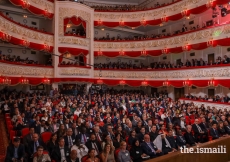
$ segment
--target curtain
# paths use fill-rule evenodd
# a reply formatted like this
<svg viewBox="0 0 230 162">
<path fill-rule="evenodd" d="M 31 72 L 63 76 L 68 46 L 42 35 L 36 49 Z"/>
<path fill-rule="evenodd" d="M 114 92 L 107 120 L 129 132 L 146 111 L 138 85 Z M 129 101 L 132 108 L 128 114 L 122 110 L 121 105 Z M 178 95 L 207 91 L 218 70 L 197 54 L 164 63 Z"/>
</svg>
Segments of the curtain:
<svg viewBox="0 0 230 162">
<path fill-rule="evenodd" d="M 21 0 L 10 0 L 11 3 L 16 6 L 22 6 L 20 7 L 25 8 L 29 11 L 36 15 L 40 15 L 46 17 L 50 19 L 52 19 L 54 15 L 53 13 L 47 13 L 45 10 L 38 8 L 35 7 L 30 5 L 28 7 L 24 5 L 23 1 Z"/>
<path fill-rule="evenodd" d="M 64 21 L 64 33 L 66 31 L 67 25 L 67 24 L 71 22 L 75 25 L 78 26 L 82 24 L 82 25 L 85 31 L 86 29 L 86 22 L 79 17 L 74 16 L 70 18 L 65 18 Z"/>
<path fill-rule="evenodd" d="M 86 55 L 88 55 L 88 50 L 81 49 L 75 48 L 63 47 L 59 47 L 58 49 L 61 54 L 59 58 L 59 62 L 62 62 L 64 54 L 68 52 L 69 53 L 72 55 L 77 56 L 81 54 L 85 55 L 84 56 L 84 60 L 86 64 Z"/>
</svg>

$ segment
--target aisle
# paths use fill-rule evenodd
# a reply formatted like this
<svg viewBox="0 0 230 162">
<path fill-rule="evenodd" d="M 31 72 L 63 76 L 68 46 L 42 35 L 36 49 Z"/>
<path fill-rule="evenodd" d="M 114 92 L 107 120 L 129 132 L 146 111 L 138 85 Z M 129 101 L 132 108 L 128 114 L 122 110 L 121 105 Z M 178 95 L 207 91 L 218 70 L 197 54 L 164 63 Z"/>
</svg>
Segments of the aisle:
<svg viewBox="0 0 230 162">
<path fill-rule="evenodd" d="M 1 114 L 0 117 L 0 162 L 3 162 L 5 157 L 6 151 L 8 144 L 8 137 L 6 131 L 5 123 L 4 119 L 4 115 Z"/>
</svg>

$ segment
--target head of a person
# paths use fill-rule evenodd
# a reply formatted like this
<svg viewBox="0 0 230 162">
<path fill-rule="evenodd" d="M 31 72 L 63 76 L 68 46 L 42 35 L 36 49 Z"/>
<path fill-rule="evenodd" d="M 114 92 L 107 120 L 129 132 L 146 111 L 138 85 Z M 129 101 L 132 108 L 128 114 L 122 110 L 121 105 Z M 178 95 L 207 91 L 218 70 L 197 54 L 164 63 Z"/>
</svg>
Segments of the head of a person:
<svg viewBox="0 0 230 162">
<path fill-rule="evenodd" d="M 168 136 L 171 137 L 173 136 L 173 131 L 171 130 L 168 131 Z"/>
<path fill-rule="evenodd" d="M 137 131 L 133 130 L 130 132 L 130 136 L 135 137 L 136 136 L 136 132 Z"/>
<path fill-rule="evenodd" d="M 188 133 L 189 131 L 189 134 L 192 130 L 192 126 L 191 125 L 187 125 L 186 129 Z"/>
<path fill-rule="evenodd" d="M 56 141 L 57 139 L 57 134 L 55 133 L 54 132 L 51 136 L 50 140 L 52 141 Z"/>
<path fill-rule="evenodd" d="M 15 148 L 18 148 L 20 144 L 20 139 L 18 138 L 14 138 L 13 140 L 13 144 Z"/>
<path fill-rule="evenodd" d="M 96 138 L 95 134 L 91 134 L 90 136 L 90 140 L 93 142 L 97 141 L 96 140 Z"/>
<path fill-rule="evenodd" d="M 72 128 L 68 128 L 67 131 L 67 136 L 72 136 L 73 133 Z"/>
<path fill-rule="evenodd" d="M 106 153 L 112 153 L 112 149 L 110 143 L 106 143 L 104 147 L 104 148 L 103 152 Z"/>
<path fill-rule="evenodd" d="M 122 150 L 126 150 L 127 145 L 125 141 L 122 141 L 120 144 L 120 149 Z"/>
<path fill-rule="evenodd" d="M 112 126 L 110 125 L 107 126 L 107 131 L 110 132 L 112 132 Z"/>
<path fill-rule="evenodd" d="M 88 155 L 90 158 L 95 157 L 95 150 L 96 149 L 93 148 L 89 149 L 88 154 Z"/>
<path fill-rule="evenodd" d="M 144 141 L 147 143 L 151 142 L 150 141 L 150 136 L 147 134 L 145 134 L 144 137 Z"/>
<path fill-rule="evenodd" d="M 78 159 L 77 155 L 77 151 L 76 150 L 72 150 L 70 154 L 70 156 L 71 160 L 76 161 L 77 157 Z"/>
<path fill-rule="evenodd" d="M 43 154 L 43 150 L 44 150 L 43 146 L 38 146 L 37 149 L 37 156 L 42 156 Z"/>
<path fill-rule="evenodd" d="M 134 139 L 133 142 L 132 146 L 135 147 L 139 147 L 140 145 L 140 143 L 138 139 Z"/>
<path fill-rule="evenodd" d="M 212 125 L 212 128 L 216 129 L 217 127 L 217 126 L 214 122 Z"/>
<path fill-rule="evenodd" d="M 37 133 L 34 133 L 33 136 L 33 140 L 34 142 L 38 141 L 39 137 Z"/>
<path fill-rule="evenodd" d="M 142 127 L 140 131 L 142 134 L 145 134 L 145 127 Z"/>
<path fill-rule="evenodd" d="M 59 147 L 64 147 L 65 143 L 64 138 L 61 137 L 61 139 L 60 137 L 58 141 Z"/>
<path fill-rule="evenodd" d="M 153 125 L 151 128 L 152 133 L 153 132 L 156 132 L 157 128 L 156 129 L 156 125 Z"/>
<path fill-rule="evenodd" d="M 34 128 L 35 127 L 30 127 L 29 130 L 29 132 L 31 135 L 35 133 Z"/>
</svg>

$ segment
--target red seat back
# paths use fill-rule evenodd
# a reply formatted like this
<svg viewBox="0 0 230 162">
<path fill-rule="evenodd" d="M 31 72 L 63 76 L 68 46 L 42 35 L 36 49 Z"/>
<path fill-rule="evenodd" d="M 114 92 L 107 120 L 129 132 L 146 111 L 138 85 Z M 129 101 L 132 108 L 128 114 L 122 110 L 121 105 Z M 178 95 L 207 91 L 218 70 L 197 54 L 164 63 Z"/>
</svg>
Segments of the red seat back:
<svg viewBox="0 0 230 162">
<path fill-rule="evenodd" d="M 22 138 L 28 134 L 29 132 L 29 128 L 24 128 L 21 130 Z"/>
<path fill-rule="evenodd" d="M 43 132 L 41 135 L 41 137 L 44 143 L 47 143 L 50 139 L 52 135 L 52 132 Z"/>
<path fill-rule="evenodd" d="M 86 155 L 81 158 L 81 162 L 85 162 L 88 158 L 88 155 Z"/>
</svg>

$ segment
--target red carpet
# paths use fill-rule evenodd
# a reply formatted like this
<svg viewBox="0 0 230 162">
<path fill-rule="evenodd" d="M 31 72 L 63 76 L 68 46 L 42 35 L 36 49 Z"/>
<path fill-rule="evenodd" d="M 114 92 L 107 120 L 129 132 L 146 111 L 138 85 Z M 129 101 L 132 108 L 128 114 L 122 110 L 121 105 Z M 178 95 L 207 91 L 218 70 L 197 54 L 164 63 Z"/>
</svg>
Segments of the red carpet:
<svg viewBox="0 0 230 162">
<path fill-rule="evenodd" d="M 3 115 L 0 115 L 0 162 L 4 162 L 6 151 L 8 144 L 8 138 L 6 130 L 5 121 L 3 120 L 5 120 Z"/>
</svg>

